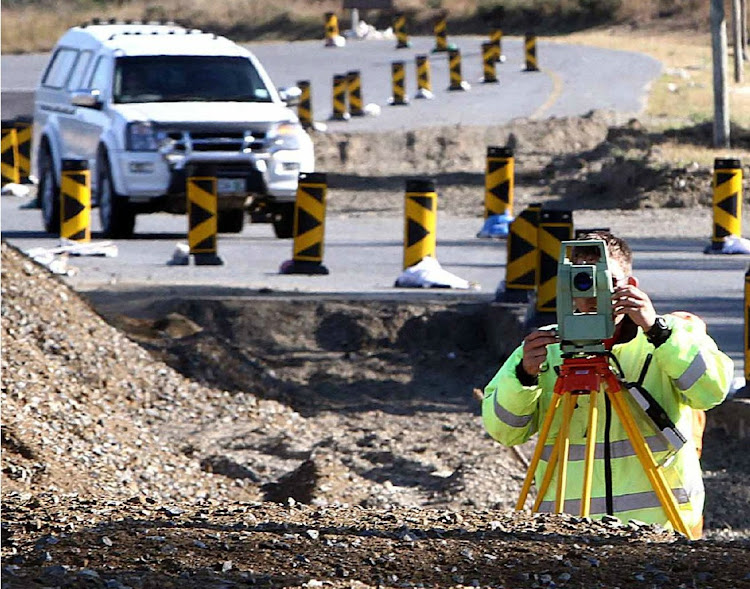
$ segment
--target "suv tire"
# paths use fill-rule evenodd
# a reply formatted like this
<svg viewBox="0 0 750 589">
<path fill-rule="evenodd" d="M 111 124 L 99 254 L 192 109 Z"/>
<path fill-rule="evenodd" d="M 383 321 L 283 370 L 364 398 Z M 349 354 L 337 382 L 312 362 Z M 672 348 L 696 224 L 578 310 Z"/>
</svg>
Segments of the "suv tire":
<svg viewBox="0 0 750 589">
<path fill-rule="evenodd" d="M 133 235 L 135 223 L 135 214 L 126 197 L 119 196 L 115 191 L 112 179 L 110 165 L 106 150 L 101 149 L 97 158 L 97 200 L 102 232 L 105 237 L 114 238 L 129 238 Z"/>
<path fill-rule="evenodd" d="M 295 203 L 279 203 L 274 206 L 272 218 L 275 234 L 277 238 L 289 238 L 293 237 L 294 229 L 294 213 Z"/>
<path fill-rule="evenodd" d="M 245 218 L 245 209 L 229 209 L 231 210 L 219 211 L 217 217 L 217 229 L 219 233 L 241 233 L 244 226 Z"/>
<path fill-rule="evenodd" d="M 61 227 L 60 189 L 55 174 L 54 165 L 49 145 L 45 142 L 41 150 L 38 162 L 39 169 L 38 202 L 41 209 L 43 222 L 45 231 L 54 235 L 59 235 Z"/>
</svg>

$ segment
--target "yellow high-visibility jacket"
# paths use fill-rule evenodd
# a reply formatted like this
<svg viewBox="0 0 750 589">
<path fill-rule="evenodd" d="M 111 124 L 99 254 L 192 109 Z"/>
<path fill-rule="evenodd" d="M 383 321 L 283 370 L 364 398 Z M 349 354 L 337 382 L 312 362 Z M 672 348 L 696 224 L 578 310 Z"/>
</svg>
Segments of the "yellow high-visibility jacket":
<svg viewBox="0 0 750 589">
<path fill-rule="evenodd" d="M 678 502 L 682 517 L 689 529 L 700 528 L 705 495 L 700 464 L 692 434 L 693 409 L 707 410 L 721 403 L 728 393 L 734 369 L 732 360 L 719 350 L 701 322 L 667 314 L 666 318 L 672 332 L 668 340 L 657 348 L 650 344 L 640 327 L 632 340 L 612 346 L 612 352 L 619 362 L 626 381 L 637 382 L 648 354 L 653 356 L 642 384 L 663 408 L 688 441 L 664 468 L 665 477 Z M 621 423 L 609 401 L 600 396 L 598 403 L 598 418 L 590 513 L 592 518 L 599 518 L 608 513 L 626 521 L 633 519 L 672 528 Z M 516 349 L 485 388 L 482 409 L 484 425 L 491 436 L 504 445 L 511 446 L 525 442 L 538 430 L 550 405 L 557 376 L 554 368 L 562 363 L 560 344 L 547 347 L 547 359 L 535 385 L 525 386 L 517 379 L 516 368 L 523 356 L 522 345 Z M 576 514 L 580 513 L 589 404 L 589 395 L 580 395 L 570 423 L 570 446 L 564 511 Z M 631 410 L 633 417 L 658 463 L 669 454 L 669 450 L 650 423 L 636 410 Z M 540 484 L 560 428 L 562 413 L 562 404 L 555 415 L 536 474 L 536 484 Z M 543 499 L 539 511 L 554 511 L 557 483 L 555 474 Z"/>
</svg>

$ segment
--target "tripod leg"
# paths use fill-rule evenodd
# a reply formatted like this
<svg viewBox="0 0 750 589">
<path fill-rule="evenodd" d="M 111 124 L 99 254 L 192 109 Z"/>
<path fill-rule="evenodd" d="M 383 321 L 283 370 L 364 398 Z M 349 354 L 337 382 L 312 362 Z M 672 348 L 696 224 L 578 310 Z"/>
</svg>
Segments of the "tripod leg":
<svg viewBox="0 0 750 589">
<path fill-rule="evenodd" d="M 561 400 L 561 395 L 553 394 L 552 401 L 546 413 L 542 427 L 540 431 L 536 447 L 518 500 L 515 509 L 519 511 L 523 509 L 527 496 L 533 482 L 536 471 L 556 411 L 560 404 Z"/>
<path fill-rule="evenodd" d="M 591 391 L 589 395 L 589 403 L 588 426 L 586 432 L 587 440 L 586 444 L 585 457 L 584 476 L 582 490 L 580 514 L 583 517 L 588 517 L 590 513 L 590 508 L 593 474 L 593 468 L 597 435 L 598 412 L 597 401 L 599 395 L 599 391 Z"/>
<path fill-rule="evenodd" d="M 567 465 L 570 445 L 569 432 L 570 421 L 572 417 L 576 401 L 572 393 L 565 392 L 563 418 L 556 444 L 558 445 L 558 475 L 555 513 L 563 513 L 564 509 L 566 485 L 567 483 Z"/>
<path fill-rule="evenodd" d="M 642 434 L 634 422 L 631 414 L 621 393 L 623 389 L 609 391 L 609 396 L 617 414 L 622 423 L 657 496 L 667 517 L 675 529 L 690 539 L 696 539 L 683 520 L 675 497 L 668 485 L 663 473 L 658 467 L 648 446 Z"/>
<path fill-rule="evenodd" d="M 557 466 L 558 450 L 558 445 L 556 442 L 553 446 L 544 476 L 538 490 L 536 499 L 531 512 L 538 512 L 539 508 L 548 489 L 553 475 Z"/>
</svg>

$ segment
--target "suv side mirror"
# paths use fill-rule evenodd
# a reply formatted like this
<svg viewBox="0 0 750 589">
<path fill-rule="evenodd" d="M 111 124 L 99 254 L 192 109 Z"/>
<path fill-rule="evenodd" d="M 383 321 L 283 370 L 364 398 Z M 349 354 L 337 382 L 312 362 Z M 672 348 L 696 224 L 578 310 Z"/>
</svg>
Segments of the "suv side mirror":
<svg viewBox="0 0 750 589">
<path fill-rule="evenodd" d="M 71 97 L 71 104 L 75 106 L 88 108 L 101 109 L 103 104 L 99 90 L 80 90 L 73 93 Z"/>
<path fill-rule="evenodd" d="M 280 98 L 285 102 L 287 106 L 298 106 L 302 92 L 300 88 L 296 86 L 280 88 L 279 91 Z"/>
</svg>

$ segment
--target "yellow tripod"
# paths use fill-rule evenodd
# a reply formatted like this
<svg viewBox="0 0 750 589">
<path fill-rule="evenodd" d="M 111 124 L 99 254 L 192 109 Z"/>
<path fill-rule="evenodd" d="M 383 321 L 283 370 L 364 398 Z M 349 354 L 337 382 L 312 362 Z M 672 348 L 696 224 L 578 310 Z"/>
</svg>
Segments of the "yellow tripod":
<svg viewBox="0 0 750 589">
<path fill-rule="evenodd" d="M 564 358 L 555 387 L 552 402 L 545 416 L 534 453 L 515 510 L 522 510 L 532 484 L 555 414 L 562 403 L 563 407 L 562 424 L 550 456 L 547 468 L 539 488 L 533 511 L 537 512 L 555 471 L 558 470 L 555 512 L 562 513 L 564 509 L 568 456 L 570 443 L 569 432 L 577 395 L 588 394 L 590 398 L 580 516 L 589 517 L 598 416 L 597 399 L 602 391 L 607 395 L 626 431 L 630 441 L 668 519 L 676 531 L 691 539 L 696 539 L 685 523 L 679 510 L 677 501 L 667 483 L 662 469 L 658 466 L 644 437 L 634 421 L 624 395 L 625 389 L 621 380 L 613 373 L 606 356 L 602 354 L 595 354 L 591 356 Z"/>
</svg>

